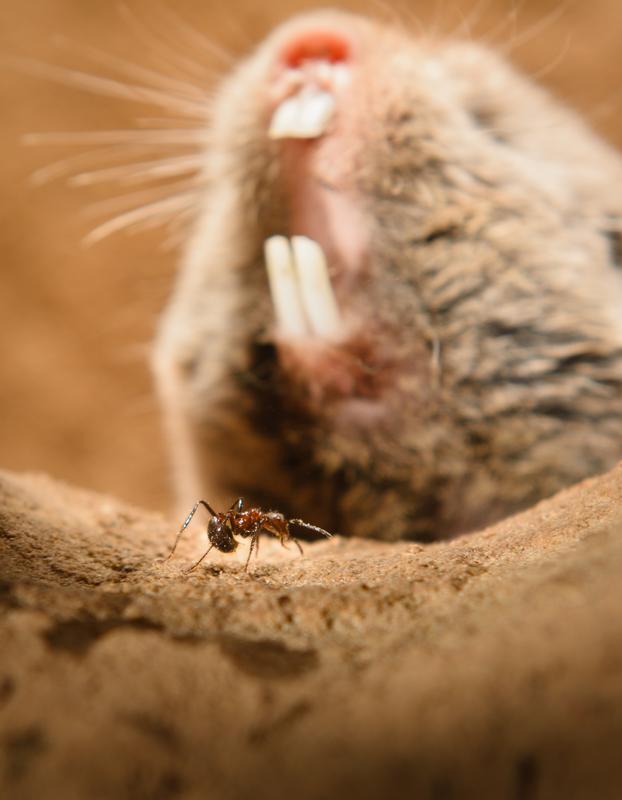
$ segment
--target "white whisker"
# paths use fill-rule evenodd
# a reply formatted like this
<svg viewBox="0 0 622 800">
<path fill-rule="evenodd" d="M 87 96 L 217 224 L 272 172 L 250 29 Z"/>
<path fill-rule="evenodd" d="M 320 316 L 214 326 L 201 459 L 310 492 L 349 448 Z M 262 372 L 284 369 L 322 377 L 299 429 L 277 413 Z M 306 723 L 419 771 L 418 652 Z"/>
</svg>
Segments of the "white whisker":
<svg viewBox="0 0 622 800">
<path fill-rule="evenodd" d="M 202 79 L 207 75 L 212 75 L 216 72 L 213 68 L 184 57 L 179 50 L 172 48 L 169 41 L 164 38 L 161 33 L 148 30 L 144 19 L 138 19 L 126 3 L 122 3 L 118 9 L 127 27 L 132 29 L 138 38 L 152 51 L 156 54 L 159 64 L 167 62 L 174 68 L 186 70 L 187 74 Z"/>
<path fill-rule="evenodd" d="M 179 176 L 185 174 L 197 172 L 202 164 L 201 154 L 190 156 L 181 156 L 140 162 L 136 162 L 79 173 L 72 176 L 67 183 L 74 186 L 86 186 L 101 183 L 117 181 L 126 184 Z"/>
<path fill-rule="evenodd" d="M 24 70 L 37 77 L 41 77 L 64 85 L 73 86 L 94 93 L 126 100 L 145 103 L 176 111 L 180 111 L 186 116 L 198 119 L 204 119 L 206 112 L 206 102 L 202 100 L 191 101 L 160 90 L 138 85 L 126 83 L 110 78 L 99 77 L 78 70 L 46 64 L 41 64 L 33 60 L 19 60 L 15 62 Z"/>
<path fill-rule="evenodd" d="M 434 16 L 427 24 L 427 39 L 436 40 L 443 37 L 443 32 L 446 28 L 446 14 L 447 8 L 446 4 L 441 1 L 437 1 L 434 5 Z"/>
<path fill-rule="evenodd" d="M 88 216 L 111 217 L 97 225 L 85 238 L 85 243 L 94 243 L 122 230 L 136 231 L 164 225 L 178 233 L 197 208 L 204 190 L 204 179 L 201 174 L 202 154 L 209 138 L 208 127 L 211 97 L 206 88 L 213 70 L 193 60 L 188 43 L 179 50 L 188 57 L 173 52 L 164 40 L 164 34 L 176 30 L 204 53 L 217 54 L 223 60 L 225 56 L 221 50 L 193 32 L 168 13 L 162 15 L 168 22 L 166 30 L 154 35 L 152 12 L 148 18 L 150 29 L 140 24 L 128 8 L 120 9 L 129 25 L 139 30 L 143 39 L 147 38 L 157 57 L 157 66 L 140 64 L 102 52 L 96 48 L 63 42 L 64 47 L 82 55 L 94 69 L 102 68 L 104 75 L 91 74 L 85 70 L 40 63 L 33 60 L 14 60 L 21 70 L 41 78 L 101 95 L 157 107 L 154 115 L 139 117 L 134 128 L 122 129 L 58 132 L 34 132 L 21 137 L 26 146 L 46 146 L 87 147 L 88 151 L 65 157 L 36 171 L 30 180 L 40 184 L 62 175 L 71 186 L 89 186 L 111 183 L 140 190 L 90 205 L 87 209 Z M 168 52 L 174 55 L 175 67 L 163 75 L 162 70 Z M 180 65 L 190 73 L 191 79 L 180 69 Z"/>
<path fill-rule="evenodd" d="M 125 226 L 125 233 L 132 234 L 145 232 L 159 228 L 168 227 L 174 222 L 180 220 L 185 220 L 187 236 L 187 225 L 195 206 L 194 204 L 183 205 L 182 203 L 177 210 L 169 204 L 161 211 L 151 208 L 149 213 L 142 220 L 134 219 L 129 226 Z M 168 245 L 168 238 L 164 240 L 163 246 Z"/>
<path fill-rule="evenodd" d="M 201 53 L 208 52 L 222 62 L 226 67 L 230 67 L 235 61 L 235 57 L 219 45 L 189 25 L 169 8 L 159 5 L 153 10 L 160 16 L 167 27 L 171 28 L 176 25 L 178 29 L 185 37 L 187 41 L 197 49 Z"/>
<path fill-rule="evenodd" d="M 196 178 L 192 178 L 178 181 L 174 183 L 159 187 L 147 187 L 92 203 L 85 210 L 89 217 L 120 213 L 170 197 L 184 195 L 201 191 L 203 183 Z"/>
<path fill-rule="evenodd" d="M 473 30 L 478 24 L 486 8 L 489 4 L 489 0 L 479 0 L 466 13 L 458 9 L 461 18 L 461 22 L 457 26 L 447 33 L 447 38 L 457 38 L 465 36 L 470 40 L 474 40 Z"/>
<path fill-rule="evenodd" d="M 372 0 L 372 3 L 376 8 L 379 18 L 401 32 L 409 34 L 416 28 L 418 34 L 424 37 L 428 34 L 421 18 L 414 13 L 411 9 L 407 9 L 403 7 L 397 8 L 392 5 L 386 0 Z"/>
<path fill-rule="evenodd" d="M 545 31 L 566 13 L 568 9 L 567 4 L 562 3 L 532 25 L 527 28 L 519 34 L 515 34 L 506 46 L 499 48 L 500 52 L 507 56 L 525 44 L 530 42 Z"/>
<path fill-rule="evenodd" d="M 66 145 L 115 144 L 139 144 L 143 146 L 156 146 L 171 145 L 182 146 L 203 145 L 206 140 L 205 131 L 201 128 L 193 129 L 170 129 L 139 130 L 129 129 L 98 131 L 74 132 L 45 132 L 25 134 L 22 138 L 22 144 L 29 146 L 33 146 L 57 144 Z"/>
<path fill-rule="evenodd" d="M 115 216 L 92 230 L 84 239 L 85 244 L 89 245 L 100 241 L 114 233 L 137 226 L 139 223 L 144 227 L 157 227 L 171 217 L 176 215 L 183 211 L 189 211 L 196 207 L 197 196 L 200 190 L 196 189 L 182 192 L 131 209 Z"/>
<path fill-rule="evenodd" d="M 534 73 L 531 73 L 530 77 L 534 80 L 540 80 L 555 70 L 565 59 L 570 49 L 572 42 L 572 34 L 568 33 L 566 37 L 562 48 L 552 61 L 544 67 Z"/>
<path fill-rule="evenodd" d="M 174 214 L 166 224 L 166 232 L 162 242 L 162 246 L 164 250 L 169 251 L 177 250 L 182 248 L 187 240 L 188 236 L 188 227 L 189 217 L 194 208 Z"/>
<path fill-rule="evenodd" d="M 192 124 L 194 128 L 203 130 L 206 126 L 209 120 L 209 109 L 206 109 L 206 118 L 195 124 L 194 120 L 190 120 L 186 117 L 174 117 L 168 115 L 164 117 L 150 116 L 144 116 L 136 117 L 132 120 L 136 125 L 143 128 L 172 129 L 177 129 L 188 130 L 188 123 Z"/>
<path fill-rule="evenodd" d="M 61 159 L 36 170 L 30 177 L 30 181 L 35 185 L 41 185 L 92 164 L 97 158 L 104 158 L 108 160 L 116 158 L 126 161 L 128 156 L 127 150 L 134 149 L 142 154 L 142 147 L 127 145 L 121 149 L 119 145 L 113 145 L 109 147 L 100 148 Z"/>
<path fill-rule="evenodd" d="M 508 12 L 502 15 L 501 21 L 490 30 L 486 31 L 481 40 L 489 46 L 497 47 L 497 40 L 510 25 L 510 42 L 516 34 L 516 29 L 520 8 L 523 4 L 523 0 L 517 3 L 513 1 L 512 7 Z"/>
<path fill-rule="evenodd" d="M 178 79 L 119 57 L 108 54 L 90 46 L 78 45 L 62 37 L 61 41 L 65 50 L 71 50 L 84 56 L 94 63 L 116 71 L 122 76 L 133 78 L 151 85 L 157 89 L 173 92 L 177 97 L 185 97 L 190 100 L 203 101 L 206 95 L 205 87 Z"/>
</svg>

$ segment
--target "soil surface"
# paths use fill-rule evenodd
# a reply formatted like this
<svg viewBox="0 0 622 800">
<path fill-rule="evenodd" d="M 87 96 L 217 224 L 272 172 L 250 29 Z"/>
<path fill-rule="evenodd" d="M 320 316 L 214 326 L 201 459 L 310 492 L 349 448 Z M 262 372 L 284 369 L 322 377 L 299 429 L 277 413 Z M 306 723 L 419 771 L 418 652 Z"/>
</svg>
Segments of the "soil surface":
<svg viewBox="0 0 622 800">
<path fill-rule="evenodd" d="M 194 524 L 172 560 L 164 562 L 178 523 L 105 497 L 68 487 L 39 475 L 0 474 L 0 795 L 7 800 L 97 798 L 298 798 L 508 798 L 526 800 L 549 798 L 619 798 L 622 794 L 622 580 L 622 466 L 489 529 L 448 542 L 425 546 L 409 543 L 387 544 L 340 538 L 306 545 L 304 558 L 266 539 L 246 573 L 242 561 L 219 555 L 188 574 L 184 571 L 204 548 L 203 519 Z"/>
<path fill-rule="evenodd" d="M 104 0 L 47 0 L 37 3 L 0 2 L 0 101 L 3 111 L 0 139 L 0 239 L 3 289 L 0 293 L 0 340 L 4 343 L 0 365 L 0 466 L 17 470 L 37 470 L 151 508 L 170 508 L 169 467 L 148 366 L 150 343 L 181 255 L 165 246 L 171 237 L 165 229 L 114 236 L 88 248 L 82 241 L 96 226 L 133 204 L 124 199 L 142 187 L 110 181 L 83 188 L 71 184 L 72 174 L 116 165 L 119 159 L 99 145 L 78 146 L 75 142 L 25 147 L 23 137 L 28 133 L 120 130 L 162 125 L 187 127 L 190 123 L 173 110 L 171 123 L 162 122 L 163 109 L 87 92 L 51 79 L 54 66 L 132 82 L 119 59 L 174 79 L 187 80 L 205 88 L 207 101 L 219 77 L 285 18 L 301 10 L 331 5 L 394 21 L 417 34 L 439 32 L 488 42 L 529 75 L 567 101 L 615 146 L 622 146 L 621 83 L 622 30 L 619 0 L 393 0 L 238 0 L 230 4 L 192 0 L 128 0 L 121 4 Z M 54 180 L 38 183 L 39 170 L 75 157 L 85 159 Z M 138 149 L 120 160 L 125 163 L 181 154 L 169 147 L 157 152 Z M 187 26 L 216 44 L 216 51 L 189 34 Z M 12 59 L 33 60 L 43 66 L 36 73 Z M 217 56 L 222 47 L 230 56 Z"/>
</svg>

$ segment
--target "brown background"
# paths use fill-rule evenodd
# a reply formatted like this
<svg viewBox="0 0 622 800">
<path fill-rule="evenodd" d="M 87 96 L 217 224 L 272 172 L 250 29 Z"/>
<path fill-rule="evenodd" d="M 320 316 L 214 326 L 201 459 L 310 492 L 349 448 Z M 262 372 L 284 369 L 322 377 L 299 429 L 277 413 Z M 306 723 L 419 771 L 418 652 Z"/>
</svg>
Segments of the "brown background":
<svg viewBox="0 0 622 800">
<path fill-rule="evenodd" d="M 0 66 L 2 125 L 0 131 L 0 250 L 2 270 L 0 297 L 0 466 L 21 470 L 41 470 L 86 487 L 106 491 L 146 506 L 165 508 L 169 502 L 167 464 L 147 364 L 148 346 L 175 269 L 176 253 L 163 249 L 161 234 L 119 235 L 86 249 L 82 238 L 107 214 L 93 214 L 93 203 L 117 195 L 117 188 L 71 190 L 62 179 L 36 187 L 29 178 L 39 167 L 76 152 L 76 147 L 23 147 L 19 137 L 32 131 L 76 131 L 131 127 L 135 116 L 147 113 L 126 102 L 96 96 L 31 76 L 7 63 Z M 396 16 L 415 29 L 461 30 L 465 35 L 492 40 L 501 48 L 515 43 L 509 57 L 579 109 L 612 144 L 622 146 L 622 124 L 619 120 L 622 38 L 618 0 L 597 0 L 560 3 L 556 0 L 462 0 L 419 0 L 415 3 L 333 2 L 333 6 L 366 10 L 382 17 Z M 47 0 L 18 3 L 0 0 L 0 51 L 7 59 L 18 57 L 105 73 L 70 44 L 86 45 L 166 71 L 167 66 L 148 44 L 149 35 L 130 29 L 115 4 L 105 0 Z M 134 0 L 128 4 L 145 28 L 159 31 L 175 49 L 208 68 L 222 69 L 222 63 L 190 47 L 182 28 L 167 24 L 161 12 L 170 10 L 236 55 L 242 54 L 274 24 L 292 12 L 319 4 L 301 1 L 211 3 L 204 0 Z"/>
</svg>

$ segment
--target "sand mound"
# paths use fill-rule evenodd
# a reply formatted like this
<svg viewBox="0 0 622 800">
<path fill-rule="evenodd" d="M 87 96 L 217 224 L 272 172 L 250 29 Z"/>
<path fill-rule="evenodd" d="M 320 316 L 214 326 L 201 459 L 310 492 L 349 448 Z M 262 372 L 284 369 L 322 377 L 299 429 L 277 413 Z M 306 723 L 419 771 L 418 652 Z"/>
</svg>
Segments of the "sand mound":
<svg viewBox="0 0 622 800">
<path fill-rule="evenodd" d="M 7 798 L 211 798 L 370 798 L 610 798 L 622 795 L 622 467 L 489 529 L 451 542 L 427 546 L 335 539 L 306 546 L 304 559 L 263 541 L 260 556 L 245 574 L 242 563 L 221 557 L 187 575 L 183 570 L 204 544 L 199 524 L 173 561 L 162 563 L 178 523 L 37 476 L 0 473 L 0 795 Z"/>
</svg>

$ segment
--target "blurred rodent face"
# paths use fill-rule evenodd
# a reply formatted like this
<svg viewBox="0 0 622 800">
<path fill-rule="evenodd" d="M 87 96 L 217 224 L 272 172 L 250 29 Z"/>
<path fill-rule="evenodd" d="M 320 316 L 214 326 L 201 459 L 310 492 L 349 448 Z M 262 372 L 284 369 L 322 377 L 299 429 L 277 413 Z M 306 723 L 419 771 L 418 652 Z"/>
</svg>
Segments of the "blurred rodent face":
<svg viewBox="0 0 622 800">
<path fill-rule="evenodd" d="M 620 161 L 571 114 L 490 52 L 471 44 L 427 42 L 361 18 L 332 13 L 307 15 L 282 26 L 224 84 L 215 105 L 205 160 L 206 193 L 175 293 L 164 316 L 156 351 L 156 367 L 171 426 L 180 493 L 246 494 L 257 503 L 273 503 L 345 534 L 431 538 L 469 529 L 524 506 L 585 475 L 607 468 L 622 455 L 622 280 L 614 258 L 622 208 Z"/>
</svg>

